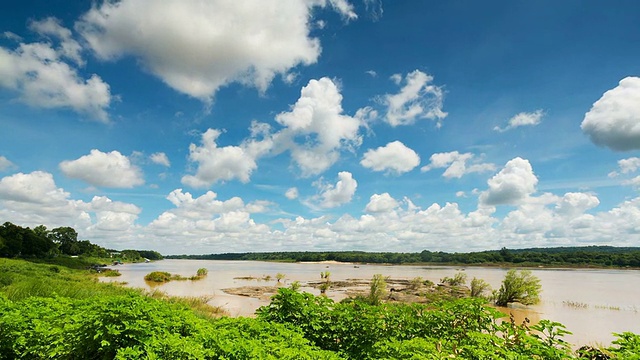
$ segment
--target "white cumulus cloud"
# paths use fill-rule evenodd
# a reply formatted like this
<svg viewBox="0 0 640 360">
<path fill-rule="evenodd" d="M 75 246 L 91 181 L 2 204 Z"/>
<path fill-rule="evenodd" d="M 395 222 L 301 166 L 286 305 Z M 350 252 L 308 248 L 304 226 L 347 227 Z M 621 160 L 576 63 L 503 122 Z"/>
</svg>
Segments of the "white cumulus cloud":
<svg viewBox="0 0 640 360">
<path fill-rule="evenodd" d="M 441 120 L 447 116 L 447 113 L 442 111 L 444 95 L 444 91 L 441 87 L 431 84 L 433 80 L 432 76 L 418 70 L 415 70 L 404 77 L 405 84 L 397 94 L 390 94 L 384 95 L 381 99 L 383 104 L 387 106 L 387 112 L 384 120 L 392 126 L 410 125 L 419 119 L 423 119 L 436 120 L 439 128 L 441 124 Z M 395 74 L 391 79 L 399 85 L 402 83 L 403 77 L 399 74 Z"/>
<path fill-rule="evenodd" d="M 299 197 L 299 192 L 297 188 L 295 187 L 291 187 L 293 188 L 289 188 L 285 193 L 285 197 L 288 199 L 293 200 Z"/>
<path fill-rule="evenodd" d="M 420 158 L 416 152 L 409 148 L 399 141 L 393 141 L 384 146 L 373 149 L 369 149 L 364 155 L 360 163 L 364 167 L 369 168 L 375 171 L 387 171 L 385 172 L 400 174 L 408 172 L 414 169 L 420 162 Z"/>
<path fill-rule="evenodd" d="M 77 29 L 100 59 L 111 60 L 126 56 L 133 56 L 149 71 L 175 90 L 210 103 L 219 88 L 234 81 L 266 91 L 275 75 L 286 76 L 289 70 L 299 65 L 308 65 L 316 62 L 321 52 L 319 39 L 310 37 L 313 8 L 330 6 L 347 19 L 354 19 L 356 15 L 347 0 L 310 0 L 306 1 L 260 0 L 237 1 L 219 0 L 168 0 L 164 1 L 144 0 L 123 0 L 118 2 L 106 1 L 92 7 L 76 24 Z"/>
<path fill-rule="evenodd" d="M 626 77 L 620 81 L 618 86 L 604 93 L 600 99 L 595 102 L 590 110 L 585 115 L 581 127 L 584 133 L 588 135 L 593 143 L 600 146 L 604 146 L 616 151 L 627 151 L 640 149 L 640 77 Z"/>
<path fill-rule="evenodd" d="M 503 128 L 498 126 L 494 127 L 494 131 L 503 132 L 519 127 L 524 126 L 535 126 L 539 124 L 544 114 L 543 110 L 540 109 L 530 113 L 524 112 L 518 113 L 509 120 L 507 126 Z"/>
<path fill-rule="evenodd" d="M 71 199 L 69 193 L 55 184 L 52 174 L 40 171 L 36 171 L 28 174 L 19 173 L 0 179 L 0 217 L 6 221 L 10 221 L 25 226 L 45 225 L 49 227 L 66 226 L 72 226 L 79 232 L 82 237 L 90 236 L 92 242 L 105 244 L 101 240 L 120 242 L 113 237 L 129 233 L 136 227 L 135 222 L 141 210 L 137 205 L 114 201 L 106 197 L 94 196 L 90 202 Z"/>
<path fill-rule="evenodd" d="M 368 213 L 383 213 L 391 211 L 399 206 L 399 203 L 388 193 L 381 194 L 375 194 L 371 196 L 368 204 L 366 205 L 365 210 Z"/>
<path fill-rule="evenodd" d="M 323 187 L 323 192 L 319 195 L 320 203 L 319 205 L 324 208 L 333 208 L 350 202 L 357 188 L 357 181 L 355 180 L 350 172 L 343 171 L 338 173 L 338 177 L 339 179 L 335 185 L 328 184 Z"/>
<path fill-rule="evenodd" d="M 318 80 L 310 80 L 308 84 L 302 88 L 300 97 L 288 112 L 282 112 L 276 116 L 276 121 L 285 128 L 273 135 L 276 152 L 290 151 L 292 159 L 302 172 L 302 176 L 309 176 L 318 174 L 326 170 L 338 160 L 341 150 L 359 146 L 361 142 L 361 137 L 358 132 L 361 123 L 359 119 L 343 114 L 342 101 L 342 96 L 337 85 L 330 79 L 325 77 Z M 298 142 L 300 137 L 306 140 L 302 143 Z"/>
<path fill-rule="evenodd" d="M 106 110 L 109 106 L 112 99 L 109 86 L 98 76 L 94 74 L 88 79 L 82 79 L 74 68 L 62 61 L 57 53 L 48 43 L 32 43 L 30 44 L 21 44 L 17 50 L 9 50 L 0 47 L 0 86 L 11 90 L 19 94 L 19 100 L 31 106 L 45 108 L 67 108 L 91 118 L 105 123 L 109 121 Z"/>
<path fill-rule="evenodd" d="M 85 155 L 75 160 L 67 160 L 60 163 L 59 166 L 62 172 L 68 177 L 82 180 L 94 186 L 116 188 L 130 188 L 144 184 L 142 172 L 137 166 L 133 165 L 129 159 L 117 151 L 113 151 L 106 153 L 93 148 L 89 155 Z"/>
<path fill-rule="evenodd" d="M 538 180 L 534 173 L 531 165 L 528 160 L 517 157 L 506 163 L 505 167 L 497 174 L 487 181 L 489 189 L 480 194 L 480 203 L 486 205 L 499 205 L 503 204 L 516 205 L 523 201 L 536 191 L 536 187 Z"/>
<path fill-rule="evenodd" d="M 69 59 L 81 66 L 85 65 L 85 62 L 81 55 L 82 51 L 82 47 L 72 36 L 72 32 L 68 29 L 62 26 L 59 19 L 53 17 L 49 17 L 39 21 L 33 21 L 29 23 L 29 28 L 33 31 L 43 36 L 49 37 L 61 41 L 57 51 L 60 55 Z"/>
<path fill-rule="evenodd" d="M 431 156 L 429 164 L 421 168 L 422 173 L 437 168 L 446 168 L 443 176 L 447 178 L 460 178 L 464 175 L 471 173 L 491 171 L 494 171 L 496 168 L 495 164 L 489 163 L 483 163 L 475 158 L 475 155 L 471 153 L 459 153 L 457 150 L 452 152 L 440 153 L 436 153 Z"/>
<path fill-rule="evenodd" d="M 198 164 L 196 175 L 185 175 L 182 179 L 182 183 L 197 188 L 207 187 L 219 181 L 226 181 L 237 179 L 244 183 L 248 182 L 251 174 L 257 167 L 256 158 L 258 154 L 253 154 L 245 148 L 241 146 L 232 146 L 218 147 L 216 143 L 217 138 L 221 135 L 221 131 L 214 129 L 208 129 L 202 136 L 200 147 L 192 143 L 189 147 L 190 153 L 189 160 Z"/>
<path fill-rule="evenodd" d="M 170 167 L 170 162 L 168 156 L 163 152 L 159 152 L 151 155 L 150 154 L 150 159 L 153 163 L 167 167 Z"/>
<path fill-rule="evenodd" d="M 630 157 L 632 158 L 623 159 L 619 160 L 618 163 L 621 173 L 625 174 L 630 173 L 636 172 L 640 167 L 640 158 L 636 157 Z"/>
</svg>

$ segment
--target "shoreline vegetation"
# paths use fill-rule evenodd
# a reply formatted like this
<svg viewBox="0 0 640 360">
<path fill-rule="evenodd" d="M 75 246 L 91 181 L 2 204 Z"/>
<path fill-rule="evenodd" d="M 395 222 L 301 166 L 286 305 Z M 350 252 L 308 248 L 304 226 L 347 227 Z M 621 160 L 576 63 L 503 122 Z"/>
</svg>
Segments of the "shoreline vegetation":
<svg viewBox="0 0 640 360">
<path fill-rule="evenodd" d="M 573 268 L 587 268 L 640 269 L 640 247 L 585 246 L 581 247 L 534 248 L 522 249 L 510 249 L 490 250 L 477 252 L 461 253 L 433 252 L 427 250 L 417 253 L 346 251 L 316 252 L 267 252 L 233 253 L 194 255 L 166 255 L 165 259 L 216 260 L 290 262 L 323 263 L 381 264 L 402 265 L 463 266 L 514 267 Z"/>
</svg>

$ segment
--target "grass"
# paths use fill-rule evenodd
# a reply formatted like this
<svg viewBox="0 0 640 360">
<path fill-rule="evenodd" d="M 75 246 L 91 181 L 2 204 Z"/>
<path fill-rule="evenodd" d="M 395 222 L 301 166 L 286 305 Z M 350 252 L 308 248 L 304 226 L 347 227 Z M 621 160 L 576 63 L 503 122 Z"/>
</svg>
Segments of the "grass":
<svg viewBox="0 0 640 360">
<path fill-rule="evenodd" d="M 580 302 L 572 301 L 563 301 L 563 304 L 566 306 L 574 308 L 588 308 L 588 304 Z"/>
<path fill-rule="evenodd" d="M 24 260 L 19 260 L 0 258 L 0 291 L 8 300 L 19 301 L 34 297 L 53 298 L 57 297 L 79 299 L 99 298 L 131 294 L 138 294 L 151 297 L 190 308 L 199 315 L 205 317 L 219 317 L 227 314 L 222 308 L 209 305 L 210 297 L 174 297 L 158 291 L 148 292 L 138 289 L 124 288 L 121 283 L 110 283 L 100 282 L 98 277 L 106 273 L 97 274 L 83 267 L 78 268 L 75 260 L 70 262 L 72 267 L 67 267 L 58 262 L 53 265 L 48 262 L 32 262 Z M 178 275 L 168 275 L 172 279 Z M 119 273 L 115 269 L 113 273 Z"/>
<path fill-rule="evenodd" d="M 219 317 L 229 315 L 223 308 L 207 304 L 213 298 L 208 296 L 192 297 L 180 297 L 167 295 L 165 292 L 155 290 L 146 294 L 151 298 L 163 300 L 170 303 L 183 305 L 193 310 L 194 312 L 202 317 Z"/>
</svg>

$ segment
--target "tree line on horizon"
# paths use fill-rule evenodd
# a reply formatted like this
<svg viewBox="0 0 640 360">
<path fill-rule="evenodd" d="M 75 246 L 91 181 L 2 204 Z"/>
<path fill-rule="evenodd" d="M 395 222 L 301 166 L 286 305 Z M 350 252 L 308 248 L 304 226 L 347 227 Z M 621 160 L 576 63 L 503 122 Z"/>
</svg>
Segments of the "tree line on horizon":
<svg viewBox="0 0 640 360">
<path fill-rule="evenodd" d="M 160 253 L 150 250 L 116 250 L 104 248 L 87 240 L 79 240 L 77 231 L 71 227 L 59 227 L 49 230 L 43 224 L 32 228 L 19 226 L 10 222 L 6 222 L 0 226 L 0 257 L 7 258 L 43 259 L 52 258 L 62 255 L 69 256 L 78 256 L 100 258 L 120 258 L 134 261 L 144 258 L 151 260 L 158 260 L 163 258 Z"/>
<path fill-rule="evenodd" d="M 230 260 L 276 261 L 283 262 L 308 262 L 331 261 L 359 263 L 418 264 L 493 265 L 509 264 L 523 266 L 586 266 L 609 267 L 640 267 L 640 247 L 584 246 L 586 247 L 571 247 L 512 249 L 503 248 L 499 250 L 490 250 L 477 252 L 461 253 L 434 252 L 426 250 L 414 253 L 343 251 L 315 252 L 311 251 L 299 252 L 257 252 L 190 255 L 169 255 L 164 257 L 170 259 Z"/>
</svg>

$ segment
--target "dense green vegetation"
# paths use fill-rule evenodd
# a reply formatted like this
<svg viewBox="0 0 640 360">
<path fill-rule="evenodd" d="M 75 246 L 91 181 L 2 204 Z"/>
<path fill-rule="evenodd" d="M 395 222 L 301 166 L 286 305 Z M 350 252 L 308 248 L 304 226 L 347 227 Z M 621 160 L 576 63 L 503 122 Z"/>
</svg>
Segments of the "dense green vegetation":
<svg viewBox="0 0 640 360">
<path fill-rule="evenodd" d="M 640 248 L 634 247 L 589 246 L 581 247 L 538 248 L 534 249 L 505 249 L 466 253 L 453 253 L 424 251 L 416 253 L 366 252 L 356 251 L 334 252 L 277 252 L 255 253 L 234 253 L 199 255 L 171 255 L 166 258 L 220 260 L 245 260 L 298 262 L 313 261 L 331 261 L 365 263 L 416 264 L 496 265 L 541 266 L 608 267 L 640 267 Z"/>
<path fill-rule="evenodd" d="M 49 230 L 43 225 L 38 226 L 33 229 L 21 227 L 6 221 L 0 228 L 0 257 L 9 258 L 39 259 L 40 261 L 52 263 L 61 263 L 66 265 L 85 266 L 89 264 L 113 259 L 119 261 L 134 262 L 147 260 L 159 260 L 163 258 L 161 254 L 155 251 L 147 250 L 126 250 L 118 251 L 103 248 L 86 240 L 78 240 L 78 233 L 72 227 L 60 227 Z M 68 257 L 81 257 L 81 260 L 69 260 Z"/>
<path fill-rule="evenodd" d="M 640 359 L 640 336 L 628 333 L 621 334 L 616 342 L 621 346 L 604 349 L 589 348 L 592 352 L 588 357 L 573 352 L 561 336 L 569 333 L 561 324 L 545 320 L 536 325 L 517 324 L 512 321 L 498 321 L 504 314 L 486 306 L 483 300 L 476 298 L 467 298 L 450 301 L 444 301 L 428 305 L 396 303 L 380 303 L 367 297 L 337 303 L 323 296 L 317 297 L 307 293 L 300 293 L 288 288 L 281 288 L 269 305 L 257 310 L 258 318 L 272 322 L 292 325 L 314 344 L 322 349 L 330 350 L 347 359 L 573 359 L 591 359 L 594 353 L 614 359 Z"/>
<path fill-rule="evenodd" d="M 531 305 L 539 302 L 539 295 L 541 291 L 541 287 L 540 280 L 536 277 L 532 275 L 531 271 L 527 270 L 520 270 L 510 269 L 507 273 L 502 283 L 500 288 L 495 295 L 495 303 L 499 306 L 505 306 L 509 303 L 517 302 L 526 305 Z"/>
<path fill-rule="evenodd" d="M 317 296 L 282 287 L 269 305 L 258 309 L 257 319 L 212 317 L 210 312 L 196 310 L 195 304 L 202 306 L 202 302 L 169 298 L 96 281 L 95 275 L 86 270 L 71 269 L 58 265 L 32 263 L 22 260 L 0 259 L 0 359 L 351 359 L 640 359 L 640 336 L 629 333 L 620 334 L 612 346 L 602 349 L 587 347 L 580 353 L 573 352 L 561 337 L 568 332 L 559 324 L 547 320 L 533 326 L 497 320 L 502 314 L 486 305 L 483 299 L 472 298 L 444 301 L 427 305 L 381 302 L 378 293 L 385 278 L 379 278 L 370 295 L 337 303 L 324 296 Z"/>
</svg>

